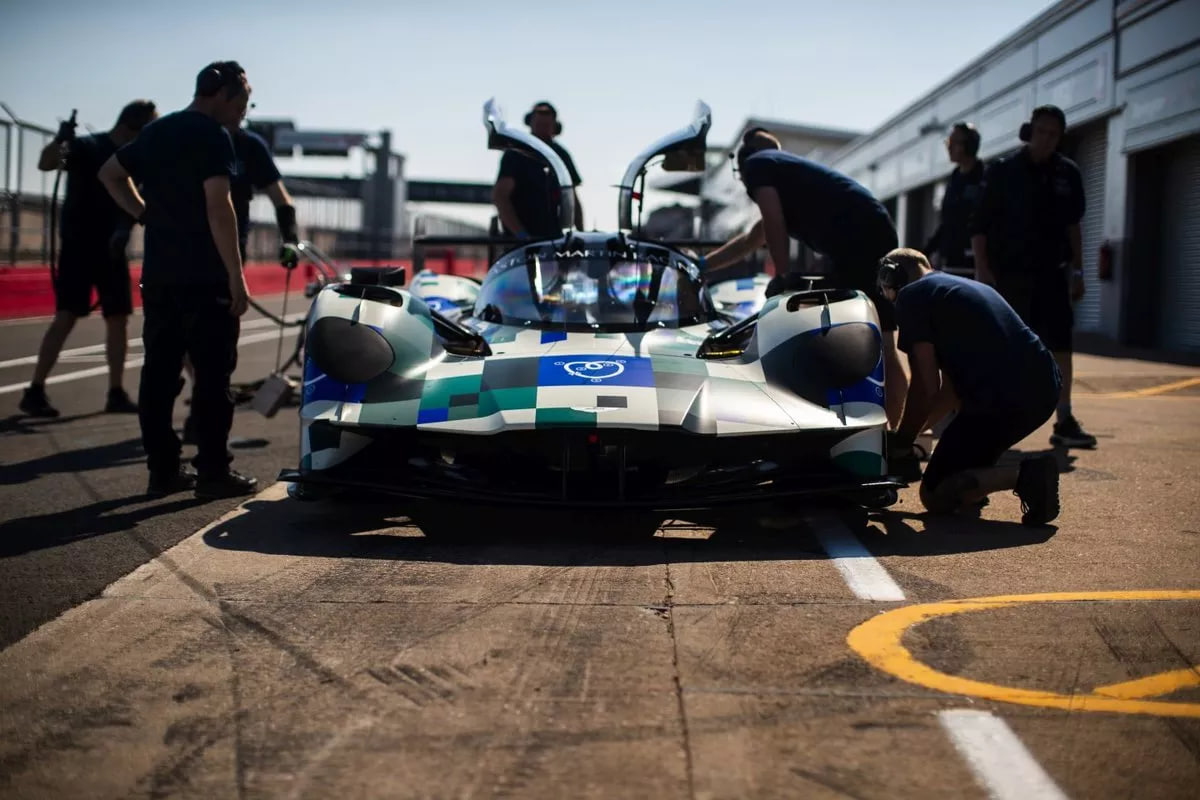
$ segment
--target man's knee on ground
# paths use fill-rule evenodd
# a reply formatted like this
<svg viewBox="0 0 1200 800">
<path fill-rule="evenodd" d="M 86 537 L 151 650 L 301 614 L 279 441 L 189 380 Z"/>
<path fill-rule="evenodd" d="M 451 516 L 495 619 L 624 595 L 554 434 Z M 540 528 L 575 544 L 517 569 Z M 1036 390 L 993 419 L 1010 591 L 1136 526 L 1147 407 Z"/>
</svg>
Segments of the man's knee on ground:
<svg viewBox="0 0 1200 800">
<path fill-rule="evenodd" d="M 962 506 L 965 496 L 970 492 L 977 490 L 979 486 L 978 480 L 972 475 L 965 473 L 959 473 L 945 477 L 931 488 L 927 481 L 923 481 L 920 488 L 920 498 L 927 511 L 936 514 L 947 514 L 952 513 Z"/>
</svg>

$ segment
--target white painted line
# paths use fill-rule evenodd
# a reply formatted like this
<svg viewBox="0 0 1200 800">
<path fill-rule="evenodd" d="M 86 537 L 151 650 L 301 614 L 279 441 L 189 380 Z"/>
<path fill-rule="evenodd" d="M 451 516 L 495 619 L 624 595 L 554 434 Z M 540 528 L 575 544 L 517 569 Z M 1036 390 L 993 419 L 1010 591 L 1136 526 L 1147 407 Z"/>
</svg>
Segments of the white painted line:
<svg viewBox="0 0 1200 800">
<path fill-rule="evenodd" d="M 1036 761 L 1021 741 L 1004 721 L 989 712 L 964 709 L 939 711 L 939 721 L 950 737 L 956 749 L 967 762 L 979 782 L 993 800 L 1066 800 L 1066 796 Z"/>
<path fill-rule="evenodd" d="M 906 597 L 901 589 L 841 520 L 830 513 L 813 517 L 810 521 L 816 536 L 835 566 L 842 575 L 852 592 L 860 599 L 885 602 L 903 601 Z"/>
<path fill-rule="evenodd" d="M 61 351 L 60 360 L 68 360 L 75 356 L 103 354 L 106 345 L 100 343 Z M 35 365 L 38 357 L 35 355 L 0 361 L 0 369 L 26 365 Z M 271 320 L 266 318 L 259 318 L 243 322 L 241 326 L 242 331 L 266 327 L 274 327 L 275 323 Z M 133 348 L 141 347 L 142 341 L 141 336 L 127 339 L 127 346 Z M 288 321 L 293 322 L 303 319 L 305 315 L 289 315 Z"/>
<path fill-rule="evenodd" d="M 101 366 L 88 369 L 54 375 L 47 378 L 45 385 L 51 385 L 69 382 L 108 374 L 108 366 Z M 259 342 L 277 340 L 279 335 L 277 330 L 271 330 L 240 337 L 238 347 Z M 24 390 L 30 384 L 26 381 L 19 383 L 0 386 L 0 396 Z M 125 361 L 126 369 L 141 366 L 144 362 L 144 357 L 139 356 Z"/>
</svg>

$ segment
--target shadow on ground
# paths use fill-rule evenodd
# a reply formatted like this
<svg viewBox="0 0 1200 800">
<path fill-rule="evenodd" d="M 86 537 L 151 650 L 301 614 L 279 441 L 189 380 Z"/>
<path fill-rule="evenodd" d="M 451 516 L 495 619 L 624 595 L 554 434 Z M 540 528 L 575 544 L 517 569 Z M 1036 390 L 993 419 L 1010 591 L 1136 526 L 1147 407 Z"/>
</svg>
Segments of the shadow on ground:
<svg viewBox="0 0 1200 800">
<path fill-rule="evenodd" d="M 810 521 L 814 513 L 831 514 L 857 536 L 874 555 L 938 555 L 1003 549 L 1044 543 L 1056 533 L 1055 527 L 1027 528 L 1018 523 L 959 516 L 935 519 L 897 510 L 872 511 L 846 506 L 809 507 L 771 515 L 763 510 L 712 512 L 664 522 L 661 515 L 550 512 L 527 509 L 401 505 L 376 502 L 300 502 L 286 497 L 280 500 L 248 502 L 244 513 L 208 530 L 203 539 L 213 548 L 293 556 L 431 561 L 467 564 L 567 566 L 572 565 L 634 566 L 669 563 L 825 559 L 826 554 Z M 923 519 L 922 531 L 909 523 Z"/>
</svg>

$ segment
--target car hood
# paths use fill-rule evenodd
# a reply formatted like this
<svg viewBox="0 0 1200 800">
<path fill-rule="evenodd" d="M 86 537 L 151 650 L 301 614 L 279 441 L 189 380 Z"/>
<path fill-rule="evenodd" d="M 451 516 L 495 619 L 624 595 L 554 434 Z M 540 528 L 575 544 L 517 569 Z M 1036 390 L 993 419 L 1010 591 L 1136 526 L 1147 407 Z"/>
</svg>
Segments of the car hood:
<svg viewBox="0 0 1200 800">
<path fill-rule="evenodd" d="M 719 327 L 706 325 L 632 333 L 583 333 L 532 329 L 473 321 L 468 323 L 488 341 L 493 354 L 485 358 L 465 358 L 444 354 L 400 375 L 393 370 L 366 384 L 349 386 L 306 373 L 303 418 L 357 426 L 402 426 L 447 433 L 492 434 L 505 431 L 567 427 L 655 430 L 670 428 L 711 435 L 742 435 L 835 429 L 849 430 L 880 424 L 883 415 L 877 398 L 845 398 L 845 402 L 831 408 L 811 403 L 765 381 L 761 363 L 755 358 L 708 360 L 695 357 L 698 347 Z M 387 326 L 380 331 L 391 340 Z"/>
</svg>

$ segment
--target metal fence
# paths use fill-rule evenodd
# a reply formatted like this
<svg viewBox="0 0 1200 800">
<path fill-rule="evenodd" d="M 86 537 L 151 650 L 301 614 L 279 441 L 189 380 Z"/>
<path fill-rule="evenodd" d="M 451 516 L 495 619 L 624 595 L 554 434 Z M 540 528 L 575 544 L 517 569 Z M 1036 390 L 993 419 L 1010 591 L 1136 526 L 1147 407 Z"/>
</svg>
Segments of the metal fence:
<svg viewBox="0 0 1200 800">
<path fill-rule="evenodd" d="M 17 118 L 7 106 L 1 106 L 9 119 L 0 120 L 0 145 L 3 149 L 4 164 L 2 193 L 0 197 L 0 264 L 36 263 L 43 264 L 49 261 L 51 203 L 55 176 L 55 172 L 43 172 L 37 168 L 40 153 L 53 138 L 56 131 Z"/>
<path fill-rule="evenodd" d="M 55 195 L 56 172 L 38 170 L 39 156 L 58 131 L 20 118 L 14 110 L 0 102 L 0 144 L 4 160 L 3 183 L 0 199 L 0 266 L 43 266 L 51 262 L 51 218 L 66 192 L 66 175 L 62 176 Z M 351 260 L 366 259 L 380 261 L 412 258 L 412 243 L 409 214 L 401 212 L 396 224 L 398 230 L 374 231 L 365 226 L 364 199 L 305 195 L 303 179 L 298 179 L 294 192 L 301 234 L 335 258 Z M 265 196 L 255 196 L 251 206 L 251 224 L 247 246 L 247 261 L 273 260 L 277 255 L 279 242 L 273 207 Z M 424 233 L 442 235 L 485 235 L 486 228 L 433 214 L 418 213 Z M 142 251 L 142 228 L 135 226 L 129 242 L 131 259 L 139 261 Z M 469 263 L 484 254 L 462 247 L 454 254 Z M 79 125 L 81 135 L 94 130 L 82 121 Z"/>
</svg>

